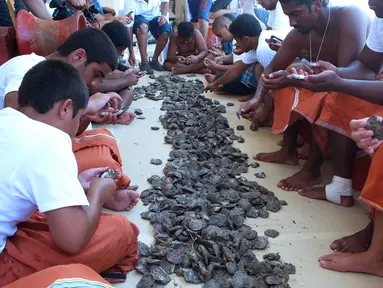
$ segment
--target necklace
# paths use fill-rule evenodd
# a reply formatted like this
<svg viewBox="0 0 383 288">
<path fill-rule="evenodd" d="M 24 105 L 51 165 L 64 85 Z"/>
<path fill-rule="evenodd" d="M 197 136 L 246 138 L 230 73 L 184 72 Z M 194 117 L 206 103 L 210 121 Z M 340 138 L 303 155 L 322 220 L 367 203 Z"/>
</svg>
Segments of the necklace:
<svg viewBox="0 0 383 288">
<path fill-rule="evenodd" d="M 316 62 L 318 62 L 321 51 L 327 32 L 331 16 L 331 10 L 329 7 L 329 13 L 327 22 L 324 34 L 322 38 L 321 42 L 316 59 Z M 310 62 L 313 63 L 312 60 L 312 46 L 311 31 L 309 36 L 310 46 Z"/>
</svg>

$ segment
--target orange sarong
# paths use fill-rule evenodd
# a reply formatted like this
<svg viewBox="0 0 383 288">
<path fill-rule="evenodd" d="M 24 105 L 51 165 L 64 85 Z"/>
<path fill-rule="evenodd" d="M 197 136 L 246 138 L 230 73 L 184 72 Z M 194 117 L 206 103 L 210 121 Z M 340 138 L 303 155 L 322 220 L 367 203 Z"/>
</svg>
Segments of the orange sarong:
<svg viewBox="0 0 383 288">
<path fill-rule="evenodd" d="M 118 187 L 131 185 L 129 177 L 124 174 L 122 168 L 122 162 L 116 140 L 110 131 L 103 128 L 98 129 L 88 130 L 72 139 L 72 149 L 77 161 L 79 173 L 80 173 L 88 169 L 108 166 L 112 169 L 123 174 L 122 175 L 117 184 Z"/>
<path fill-rule="evenodd" d="M 72 284 L 80 282 L 82 285 L 89 284 L 86 286 L 93 287 L 97 287 L 99 288 L 104 287 L 108 288 L 111 287 L 108 282 L 103 279 L 102 277 L 89 267 L 82 264 L 72 264 L 68 265 L 60 265 L 48 268 L 18 280 L 10 284 L 3 287 L 4 288 L 46 288 L 53 284 L 59 284 L 64 285 L 60 287 L 68 287 L 64 283 Z"/>
<path fill-rule="evenodd" d="M 117 214 L 102 214 L 97 228 L 93 236 L 86 246 L 75 255 L 71 255 L 64 252 L 54 244 L 45 215 L 38 212 L 34 212 L 28 221 L 19 224 L 15 235 L 7 239 L 6 247 L 0 255 L 0 286 L 6 285 L 21 278 L 56 265 L 64 265 L 78 263 L 83 264 L 91 268 L 98 273 L 105 272 L 112 272 L 117 274 L 121 277 L 117 281 L 125 281 L 126 274 L 134 269 L 134 264 L 138 259 L 137 250 L 138 244 L 137 239 L 139 231 L 136 225 L 127 220 L 125 216 Z"/>
<path fill-rule="evenodd" d="M 308 121 L 312 126 L 313 136 L 324 151 L 328 149 L 326 145 L 327 142 L 321 130 L 316 128 L 314 124 L 319 117 L 326 98 L 329 93 L 327 92 L 323 92 L 315 93 L 305 89 L 301 89 L 293 87 L 288 87 L 286 88 L 275 91 L 274 98 L 274 121 L 272 131 L 275 134 L 281 134 L 291 125 L 298 121 L 302 117 Z M 310 142 L 310 138 L 305 140 Z"/>
<path fill-rule="evenodd" d="M 383 213 L 383 194 L 381 190 L 383 183 L 383 170 L 381 166 L 383 161 L 383 149 L 379 148 L 375 153 L 371 164 L 367 180 L 363 189 L 360 195 L 359 200 L 364 203 L 371 207 L 373 210 L 377 210 Z"/>
</svg>

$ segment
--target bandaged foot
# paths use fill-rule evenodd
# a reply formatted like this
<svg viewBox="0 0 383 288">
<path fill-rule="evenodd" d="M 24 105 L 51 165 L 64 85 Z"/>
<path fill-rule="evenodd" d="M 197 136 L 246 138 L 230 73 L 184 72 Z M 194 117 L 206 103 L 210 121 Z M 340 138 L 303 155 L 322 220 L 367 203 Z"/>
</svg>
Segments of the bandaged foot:
<svg viewBox="0 0 383 288">
<path fill-rule="evenodd" d="M 353 205 L 352 188 L 352 180 L 336 176 L 333 176 L 333 179 L 331 183 L 323 187 L 314 187 L 306 189 L 300 190 L 299 193 L 302 196 L 313 199 L 326 200 L 335 204 L 343 206 L 348 207 Z"/>
</svg>

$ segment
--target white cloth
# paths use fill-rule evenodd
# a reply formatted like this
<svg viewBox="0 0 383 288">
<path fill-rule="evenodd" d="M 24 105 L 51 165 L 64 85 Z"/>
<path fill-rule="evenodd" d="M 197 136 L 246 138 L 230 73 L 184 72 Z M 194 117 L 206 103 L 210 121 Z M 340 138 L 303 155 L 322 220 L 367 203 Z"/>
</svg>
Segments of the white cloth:
<svg viewBox="0 0 383 288">
<path fill-rule="evenodd" d="M 44 58 L 33 53 L 28 55 L 24 55 L 13 58 L 0 66 L 0 110 L 4 108 L 4 101 L 5 97 L 8 93 L 18 91 L 24 76 L 29 70 L 37 64 L 47 59 Z"/>
<path fill-rule="evenodd" d="M 6 245 L 6 239 L 16 233 L 18 223 L 26 221 L 34 211 L 38 209 L 41 213 L 71 206 L 90 206 L 85 193 L 77 177 L 78 173 L 77 164 L 72 149 L 72 145 L 70 137 L 62 131 L 44 123 L 33 120 L 20 112 L 11 108 L 6 108 L 0 111 L 0 153 L 1 157 L 0 174 L 0 254 Z"/>
<path fill-rule="evenodd" d="M 379 19 L 375 17 L 372 24 L 369 36 L 366 43 L 369 48 L 373 51 L 379 53 L 383 53 L 383 19 Z"/>
<path fill-rule="evenodd" d="M 124 10 L 125 14 L 127 14 L 132 11 L 134 15 L 140 15 L 144 17 L 149 21 L 156 17 L 161 15 L 161 13 L 160 9 L 161 3 L 167 3 L 170 1 L 168 0 L 148 0 L 148 4 L 146 1 L 142 0 L 124 0 Z"/>
<path fill-rule="evenodd" d="M 292 28 L 290 25 L 288 16 L 283 13 L 283 10 L 281 5 L 279 1 L 278 0 L 276 7 L 276 9 L 269 12 L 269 15 L 267 25 L 268 27 L 272 28 L 273 31 L 279 31 L 284 32 L 285 36 L 290 32 Z"/>
</svg>

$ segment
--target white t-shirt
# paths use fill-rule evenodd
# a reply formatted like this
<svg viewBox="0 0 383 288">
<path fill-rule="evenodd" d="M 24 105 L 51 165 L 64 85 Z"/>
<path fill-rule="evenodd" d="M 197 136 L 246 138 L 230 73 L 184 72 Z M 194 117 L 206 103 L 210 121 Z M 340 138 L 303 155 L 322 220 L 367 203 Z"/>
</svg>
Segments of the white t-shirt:
<svg viewBox="0 0 383 288">
<path fill-rule="evenodd" d="M 45 58 L 32 53 L 33 54 L 19 56 L 11 59 L 2 65 L 0 67 L 0 110 L 4 108 L 4 103 L 5 95 L 11 92 L 18 91 L 23 79 L 24 75 L 33 67 L 37 64 L 45 60 Z"/>
<path fill-rule="evenodd" d="M 275 31 L 279 31 L 283 32 L 287 35 L 292 28 L 290 25 L 288 16 L 283 13 L 283 10 L 281 5 L 279 1 L 278 0 L 276 7 L 276 9 L 269 12 L 268 23 L 267 21 L 267 26 L 271 28 Z"/>
<path fill-rule="evenodd" d="M 147 2 L 143 0 L 124 0 L 124 13 L 127 14 L 131 12 L 132 10 L 134 15 L 140 15 L 150 21 L 151 20 L 156 17 L 161 15 L 160 7 L 162 3 L 166 3 L 170 1 L 168 0 L 148 0 L 148 2 Z"/>
<path fill-rule="evenodd" d="M 375 17 L 372 24 L 369 36 L 366 43 L 369 48 L 373 51 L 379 53 L 383 53 L 383 19 L 378 19 L 380 18 Z"/>
<path fill-rule="evenodd" d="M 15 234 L 17 230 L 17 224 L 26 221 L 34 211 L 38 210 L 43 213 L 65 207 L 74 206 L 89 207 L 89 202 L 81 185 L 77 178 L 78 172 L 77 164 L 73 153 L 71 139 L 66 133 L 54 127 L 38 121 L 32 120 L 22 113 L 9 107 L 0 111 L 0 153 L 1 157 L 0 174 L 0 253 L 4 250 L 7 238 Z"/>
</svg>

